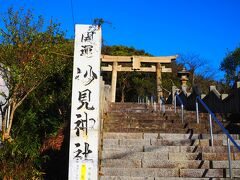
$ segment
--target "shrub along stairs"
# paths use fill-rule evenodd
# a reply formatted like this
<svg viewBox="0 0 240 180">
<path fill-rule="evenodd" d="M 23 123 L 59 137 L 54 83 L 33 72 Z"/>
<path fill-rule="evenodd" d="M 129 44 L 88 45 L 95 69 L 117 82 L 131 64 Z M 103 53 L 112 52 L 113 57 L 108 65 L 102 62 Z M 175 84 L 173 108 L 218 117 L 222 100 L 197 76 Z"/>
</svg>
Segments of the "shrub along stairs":
<svg viewBox="0 0 240 180">
<path fill-rule="evenodd" d="M 214 142 L 212 146 L 210 140 L 208 114 L 200 113 L 200 120 L 199 125 L 196 121 L 196 117 L 195 112 L 185 112 L 184 117 L 184 122 L 181 121 L 180 113 L 175 114 L 171 106 L 167 106 L 165 113 L 157 111 L 145 104 L 123 103 L 112 103 L 108 112 L 105 116 L 103 122 L 101 161 L 100 174 L 102 180 L 157 180 L 200 179 L 204 180 L 211 179 L 230 179 L 228 158 L 227 151 L 227 138 L 215 123 L 213 127 L 214 137 Z M 240 179 L 240 152 L 231 144 L 232 173 L 234 179 Z M 239 129 L 231 129 L 230 133 L 239 144 L 239 135 L 233 133 L 239 132 Z M 222 121 L 226 128 L 230 123 Z"/>
</svg>

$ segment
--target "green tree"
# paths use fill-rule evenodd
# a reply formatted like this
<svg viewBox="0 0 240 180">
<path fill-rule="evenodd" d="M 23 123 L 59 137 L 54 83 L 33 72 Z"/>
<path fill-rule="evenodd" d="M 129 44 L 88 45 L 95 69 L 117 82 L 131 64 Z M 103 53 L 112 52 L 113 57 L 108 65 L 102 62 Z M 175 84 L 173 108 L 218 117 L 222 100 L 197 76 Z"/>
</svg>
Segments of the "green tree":
<svg viewBox="0 0 240 180">
<path fill-rule="evenodd" d="M 53 152 L 55 153 L 45 153 L 46 149 L 48 150 L 49 146 L 46 147 L 46 140 L 50 137 L 55 137 L 60 127 L 65 127 L 69 119 L 71 102 L 72 63 L 70 60 L 69 62 L 63 71 L 54 73 L 42 83 L 39 86 L 36 90 L 31 93 L 16 111 L 14 118 L 14 123 L 13 123 L 11 136 L 13 139 L 11 142 L 5 141 L 0 149 L 0 179 L 5 179 L 7 180 L 12 178 L 18 180 L 32 179 L 37 178 L 39 179 L 43 176 L 48 179 L 58 178 L 59 179 L 67 179 L 67 167 L 68 160 L 67 145 L 63 148 L 60 141 L 55 141 L 53 142 L 62 148 Z M 56 165 L 56 161 L 61 162 Z M 69 46 L 73 47 L 72 42 Z M 55 145 L 51 144 L 53 149 Z M 54 171 L 53 168 L 49 169 L 49 167 L 54 167 Z M 69 53 L 73 53 L 72 49 Z"/>
<path fill-rule="evenodd" d="M 41 154 L 43 143 L 48 136 L 54 136 L 59 128 L 69 119 L 71 94 L 72 69 L 73 47 L 73 41 L 64 39 L 64 34 L 60 29 L 60 25 L 56 24 L 51 21 L 49 25 L 43 25 L 43 17 L 34 18 L 32 12 L 23 10 L 15 11 L 11 8 L 3 18 L 5 27 L 1 27 L 0 46 L 0 58 L 1 76 L 5 81 L 10 91 L 9 95 L 2 93 L 1 95 L 10 103 L 11 107 L 15 107 L 13 114 L 15 118 L 11 125 L 11 141 L 4 141 L 3 145 L 0 149 L 0 179 L 10 180 L 41 179 L 47 167 L 44 163 L 50 161 L 45 154 Z M 3 132 L 5 138 L 9 138 L 7 132 Z M 1 106 L 4 112 L 6 106 Z M 61 161 L 65 158 L 61 154 Z M 14 101 L 18 106 L 13 106 Z M 66 159 L 63 163 L 67 164 Z M 6 118 L 4 122 L 6 125 Z"/>
<path fill-rule="evenodd" d="M 239 75 L 240 69 L 240 49 L 239 47 L 232 51 L 228 52 L 223 60 L 220 65 L 220 70 L 224 72 L 225 72 L 225 78 L 228 85 L 232 85 L 237 79 Z"/>
<path fill-rule="evenodd" d="M 10 138 L 10 134 L 16 110 L 25 101 L 27 97 L 52 75 L 63 70 L 67 60 L 66 56 L 67 52 L 65 46 L 67 42 L 64 37 L 64 33 L 60 29 L 60 25 L 52 21 L 46 26 L 42 17 L 34 18 L 33 14 L 30 10 L 26 11 L 22 9 L 15 11 L 10 7 L 8 11 L 2 18 L 3 25 L 0 29 L 0 59 L 1 67 L 5 73 L 7 78 L 5 81 L 9 89 L 9 94 L 6 98 L 8 104 L 11 108 L 10 117 L 8 121 L 4 117 L 2 124 L 2 140 Z"/>
</svg>

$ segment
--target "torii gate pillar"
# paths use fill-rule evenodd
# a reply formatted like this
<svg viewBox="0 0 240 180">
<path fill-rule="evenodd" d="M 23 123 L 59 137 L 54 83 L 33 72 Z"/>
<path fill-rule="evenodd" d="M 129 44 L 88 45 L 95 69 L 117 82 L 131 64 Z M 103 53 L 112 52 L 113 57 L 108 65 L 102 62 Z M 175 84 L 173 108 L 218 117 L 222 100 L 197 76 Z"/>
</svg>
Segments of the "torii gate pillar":
<svg viewBox="0 0 240 180">
<path fill-rule="evenodd" d="M 157 63 L 156 66 L 156 78 L 157 92 L 157 102 L 159 102 L 160 98 L 161 97 L 163 96 L 162 87 L 162 78 L 161 74 L 162 70 L 161 63 Z"/>
<path fill-rule="evenodd" d="M 112 71 L 111 87 L 111 102 L 115 102 L 116 97 L 116 93 L 117 79 L 117 67 L 118 63 L 117 62 L 113 62 Z"/>
</svg>

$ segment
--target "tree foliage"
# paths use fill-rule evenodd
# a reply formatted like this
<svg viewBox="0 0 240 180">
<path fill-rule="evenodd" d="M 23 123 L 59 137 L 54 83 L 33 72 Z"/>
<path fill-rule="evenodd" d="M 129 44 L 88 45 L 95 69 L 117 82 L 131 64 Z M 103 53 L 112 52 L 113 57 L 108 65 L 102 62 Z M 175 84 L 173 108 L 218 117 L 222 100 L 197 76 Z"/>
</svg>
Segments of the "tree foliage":
<svg viewBox="0 0 240 180">
<path fill-rule="evenodd" d="M 44 175 L 43 170 L 42 163 L 48 160 L 47 156 L 41 156 L 40 149 L 45 139 L 50 136 L 55 134 L 60 126 L 69 119 L 70 111 L 71 89 L 73 46 L 73 41 L 66 40 L 63 33 L 60 28 L 60 24 L 57 24 L 51 21 L 46 26 L 42 17 L 35 18 L 32 12 L 21 9 L 16 11 L 11 7 L 3 17 L 4 27 L 0 27 L 0 61 L 1 73 L 6 85 L 9 89 L 9 93 L 1 94 L 11 108 L 11 112 L 9 122 L 2 113 L 3 126 L 2 129 L 3 139 L 8 138 L 11 130 L 11 137 L 8 141 L 4 141 L 0 150 L 0 179 L 8 180 L 17 179 L 40 179 Z M 6 112 L 6 106 L 1 106 L 1 109 Z M 6 127 L 7 122 L 11 123 Z"/>
<path fill-rule="evenodd" d="M 240 77 L 238 77 L 240 70 L 240 49 L 239 47 L 234 50 L 235 51 L 228 52 L 226 56 L 223 60 L 220 65 L 220 70 L 225 72 L 225 77 L 227 84 L 231 85 Z"/>
<path fill-rule="evenodd" d="M 50 76 L 55 73 L 63 70 L 66 63 L 67 58 L 61 55 L 65 49 L 66 50 L 65 46 L 67 42 L 64 38 L 64 34 L 60 29 L 60 25 L 55 23 L 51 20 L 49 24 L 45 25 L 42 17 L 40 16 L 35 19 L 33 14 L 30 10 L 26 11 L 22 9 L 15 11 L 11 7 L 3 18 L 4 27 L 0 27 L 0 64 L 7 74 L 6 83 L 9 89 L 9 96 L 7 97 L 8 103 L 11 108 L 11 112 L 8 126 L 6 126 L 6 119 L 4 119 L 2 128 L 3 132 L 3 139 L 9 138 L 14 116 L 16 110 L 35 89 Z"/>
<path fill-rule="evenodd" d="M 108 55 L 119 56 L 134 56 L 132 55 L 141 56 L 152 56 L 148 53 L 147 53 L 143 50 L 138 50 L 133 47 L 124 46 L 120 45 L 115 45 L 113 46 L 104 46 L 102 49 L 102 54 Z"/>
</svg>

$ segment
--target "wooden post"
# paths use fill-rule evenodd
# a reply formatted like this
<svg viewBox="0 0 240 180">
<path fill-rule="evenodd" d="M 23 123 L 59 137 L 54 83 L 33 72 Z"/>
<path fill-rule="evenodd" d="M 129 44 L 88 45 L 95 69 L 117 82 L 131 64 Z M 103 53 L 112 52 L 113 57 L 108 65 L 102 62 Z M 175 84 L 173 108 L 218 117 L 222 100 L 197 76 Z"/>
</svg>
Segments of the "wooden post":
<svg viewBox="0 0 240 180">
<path fill-rule="evenodd" d="M 116 93 L 117 79 L 117 67 L 118 63 L 117 62 L 113 62 L 112 70 L 112 74 L 111 89 L 111 102 L 115 102 L 116 97 Z"/>
<path fill-rule="evenodd" d="M 162 70 L 161 63 L 157 63 L 156 66 L 156 76 L 157 90 L 157 102 L 159 102 L 160 97 L 164 96 L 163 95 L 162 88 L 162 79 L 161 74 Z"/>
</svg>

